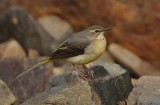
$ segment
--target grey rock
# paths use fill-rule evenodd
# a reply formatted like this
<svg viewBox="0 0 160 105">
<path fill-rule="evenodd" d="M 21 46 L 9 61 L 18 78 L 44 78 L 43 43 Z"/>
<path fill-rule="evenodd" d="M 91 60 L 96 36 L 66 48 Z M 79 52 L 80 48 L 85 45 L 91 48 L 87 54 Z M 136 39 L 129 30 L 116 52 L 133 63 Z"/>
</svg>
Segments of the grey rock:
<svg viewBox="0 0 160 105">
<path fill-rule="evenodd" d="M 0 77 L 8 86 L 17 97 L 18 98 L 18 102 L 16 103 L 21 103 L 37 94 L 37 93 L 42 92 L 45 88 L 47 84 L 49 79 L 52 75 L 52 70 L 53 66 L 52 63 L 48 63 L 44 65 L 40 66 L 36 68 L 30 72 L 29 72 L 23 76 L 18 79 L 17 79 L 13 81 L 17 75 L 18 75 L 29 68 L 36 63 L 42 59 L 44 59 L 45 58 L 29 59 L 28 58 L 22 59 L 12 58 L 9 58 L 5 59 L 0 59 Z"/>
<path fill-rule="evenodd" d="M 63 74 L 57 77 L 52 78 L 52 83 L 49 84 L 53 87 L 48 88 L 46 91 L 39 94 L 35 97 L 29 100 L 22 104 L 20 105 L 76 105 L 93 105 L 92 98 L 91 98 L 92 96 L 91 89 L 87 81 L 85 81 L 81 79 L 77 78 L 71 73 L 66 73 L 68 74 Z"/>
<path fill-rule="evenodd" d="M 139 79 L 138 80 L 136 86 L 134 87 L 128 98 L 128 104 L 131 105 L 160 105 L 160 84 L 159 80 L 160 82 L 160 77 L 158 76 L 143 76 Z"/>
<path fill-rule="evenodd" d="M 121 101 L 125 100 L 128 96 L 130 92 L 132 89 L 131 79 L 128 71 L 127 71 L 119 66 L 120 65 L 114 64 L 108 64 L 102 63 L 98 65 L 104 65 L 102 66 L 96 66 L 92 69 L 94 69 L 94 76 L 95 78 L 93 84 L 94 82 L 94 86 L 101 100 L 101 104 L 104 105 L 115 105 L 120 101 Z M 106 71 L 107 69 L 107 73 Z"/>
<path fill-rule="evenodd" d="M 16 98 L 11 91 L 7 86 L 1 79 L 0 81 L 0 105 L 12 105 L 17 99 Z"/>
<path fill-rule="evenodd" d="M 63 20 L 57 16 L 51 15 L 53 16 L 44 16 L 39 18 L 38 21 L 51 36 L 52 34 L 52 37 L 60 43 L 65 40 L 68 36 L 72 34 L 73 30 L 70 24 L 64 20 Z"/>
<path fill-rule="evenodd" d="M 106 64 L 102 66 L 96 66 L 92 67 L 93 71 L 94 79 L 87 81 L 80 78 L 75 74 L 70 72 L 55 76 L 51 78 L 48 87 L 45 91 L 39 94 L 25 102 L 20 105 L 76 105 L 115 105 L 119 102 L 118 101 L 126 99 L 128 95 L 132 88 L 130 77 L 128 72 L 120 67 L 120 66 L 113 64 Z"/>
<path fill-rule="evenodd" d="M 111 53 L 111 54 L 118 62 L 119 63 L 127 68 L 129 69 L 127 70 L 132 70 L 130 71 L 138 76 L 149 75 L 160 75 L 160 70 L 159 70 L 155 67 L 149 63 L 143 60 L 139 57 L 130 51 L 117 44 L 113 43 L 114 44 L 110 44 L 108 48 L 110 53 Z"/>
<path fill-rule="evenodd" d="M 56 43 L 54 39 L 33 17 L 21 8 L 17 6 L 11 6 L 7 11 L 3 12 L 2 16 L 0 18 L 0 40 L 1 42 L 10 39 L 8 38 L 13 38 L 17 40 L 21 45 L 25 51 L 26 52 L 28 53 L 28 50 L 31 49 L 35 49 L 40 53 L 38 54 L 45 56 L 43 55 L 48 55 L 51 53 L 50 50 L 51 49 L 55 49 L 55 43 Z"/>
</svg>

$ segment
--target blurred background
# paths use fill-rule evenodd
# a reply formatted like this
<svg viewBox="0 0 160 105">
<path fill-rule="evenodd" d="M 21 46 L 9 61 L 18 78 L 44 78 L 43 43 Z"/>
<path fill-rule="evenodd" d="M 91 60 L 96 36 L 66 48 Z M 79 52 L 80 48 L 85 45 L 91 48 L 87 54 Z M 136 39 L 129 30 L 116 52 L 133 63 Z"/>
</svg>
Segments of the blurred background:
<svg viewBox="0 0 160 105">
<path fill-rule="evenodd" d="M 133 81 L 141 76 L 146 75 L 160 75 L 160 13 L 159 15 L 160 8 L 160 4 L 159 0 L 114 0 L 46 0 L 0 0 L 0 78 L 8 84 L 16 91 L 18 85 L 10 83 L 10 80 L 18 74 L 37 62 L 42 56 L 46 56 L 50 54 L 54 49 L 68 37 L 73 33 L 83 30 L 91 26 L 96 24 L 108 28 L 112 28 L 112 30 L 106 34 L 106 37 L 108 42 L 108 46 L 105 54 L 101 57 L 99 61 L 119 64 L 130 72 L 132 78 L 134 78 Z M 38 69 L 41 69 L 32 74 L 28 74 L 28 76 L 33 77 L 38 85 L 39 84 L 46 83 L 51 75 L 51 74 L 55 74 L 60 72 L 58 71 L 66 71 L 66 70 L 62 63 L 55 63 L 54 65 L 50 64 L 46 65 Z M 33 92 L 32 88 L 25 93 L 37 94 L 36 93 L 43 90 L 45 86 L 42 87 Z M 49 69 L 54 67 L 54 73 Z M 30 97 L 24 95 L 24 100 Z M 28 82 L 25 76 L 23 81 Z M 18 84 L 22 84 L 22 82 L 15 82 Z M 32 78 L 29 82 L 32 82 Z M 30 83 L 33 85 L 36 83 Z"/>
</svg>

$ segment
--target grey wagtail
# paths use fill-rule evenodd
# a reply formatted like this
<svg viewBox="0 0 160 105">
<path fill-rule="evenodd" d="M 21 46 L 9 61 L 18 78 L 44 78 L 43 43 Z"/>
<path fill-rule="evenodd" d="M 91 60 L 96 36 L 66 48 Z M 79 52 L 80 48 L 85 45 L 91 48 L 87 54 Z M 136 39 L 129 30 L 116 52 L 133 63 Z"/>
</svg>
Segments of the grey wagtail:
<svg viewBox="0 0 160 105">
<path fill-rule="evenodd" d="M 26 73 L 43 64 L 48 63 L 46 62 L 61 61 L 61 60 L 66 61 L 71 63 L 74 65 L 82 65 L 87 64 L 95 60 L 99 57 L 105 52 L 107 43 L 105 38 L 104 36 L 104 32 L 107 31 L 111 30 L 111 28 L 105 28 L 101 26 L 97 25 L 94 25 L 85 30 L 72 35 L 63 43 L 48 57 L 38 63 L 34 65 L 29 69 L 25 71 L 19 75 L 14 79 L 16 79 L 20 77 Z"/>
</svg>

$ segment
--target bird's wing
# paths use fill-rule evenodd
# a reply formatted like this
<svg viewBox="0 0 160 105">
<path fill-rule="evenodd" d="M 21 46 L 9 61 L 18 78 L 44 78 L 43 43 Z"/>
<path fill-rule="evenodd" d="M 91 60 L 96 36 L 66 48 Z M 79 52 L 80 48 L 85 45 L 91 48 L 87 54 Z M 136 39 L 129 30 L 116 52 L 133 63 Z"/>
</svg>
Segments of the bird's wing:
<svg viewBox="0 0 160 105">
<path fill-rule="evenodd" d="M 49 60 L 59 59 L 63 59 L 76 56 L 79 55 L 84 54 L 85 49 L 90 43 L 89 39 L 82 37 L 78 37 L 78 38 L 74 36 L 70 38 L 66 41 L 54 52 L 49 56 L 50 59 Z"/>
</svg>

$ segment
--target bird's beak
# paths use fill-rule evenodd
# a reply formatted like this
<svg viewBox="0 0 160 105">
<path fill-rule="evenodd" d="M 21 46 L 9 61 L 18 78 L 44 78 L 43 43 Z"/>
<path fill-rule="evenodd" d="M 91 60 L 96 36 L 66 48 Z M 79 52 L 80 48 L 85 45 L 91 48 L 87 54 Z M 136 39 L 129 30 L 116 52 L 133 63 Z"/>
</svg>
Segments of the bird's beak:
<svg viewBox="0 0 160 105">
<path fill-rule="evenodd" d="M 113 30 L 110 28 L 106 28 L 101 31 L 105 31 L 103 32 L 108 31 Z"/>
<path fill-rule="evenodd" d="M 111 30 L 111 28 L 104 28 L 106 29 L 98 30 L 98 32 L 103 32 Z"/>
</svg>

